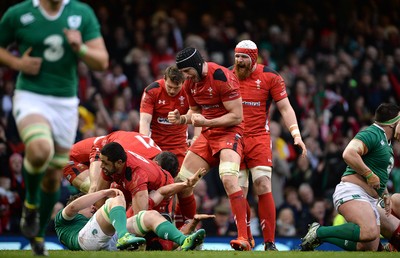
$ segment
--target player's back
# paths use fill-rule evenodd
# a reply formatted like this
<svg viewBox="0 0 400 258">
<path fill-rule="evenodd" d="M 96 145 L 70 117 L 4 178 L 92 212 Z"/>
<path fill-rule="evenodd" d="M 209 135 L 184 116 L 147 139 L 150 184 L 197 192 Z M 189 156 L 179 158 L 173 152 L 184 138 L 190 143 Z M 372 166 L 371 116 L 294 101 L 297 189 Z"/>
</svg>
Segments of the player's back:
<svg viewBox="0 0 400 258">
<path fill-rule="evenodd" d="M 70 151 L 70 160 L 74 161 L 78 163 L 87 164 L 89 164 L 89 158 L 93 143 L 96 138 L 97 137 L 89 137 L 91 138 L 84 139 L 75 143 L 72 147 Z"/>
<path fill-rule="evenodd" d="M 105 143 L 103 146 L 108 143 L 112 142 L 116 142 L 120 144 L 126 150 L 131 150 L 148 159 L 152 159 L 161 152 L 161 148 L 155 143 L 153 139 L 148 136 L 132 131 L 115 131 L 105 137 Z"/>
</svg>

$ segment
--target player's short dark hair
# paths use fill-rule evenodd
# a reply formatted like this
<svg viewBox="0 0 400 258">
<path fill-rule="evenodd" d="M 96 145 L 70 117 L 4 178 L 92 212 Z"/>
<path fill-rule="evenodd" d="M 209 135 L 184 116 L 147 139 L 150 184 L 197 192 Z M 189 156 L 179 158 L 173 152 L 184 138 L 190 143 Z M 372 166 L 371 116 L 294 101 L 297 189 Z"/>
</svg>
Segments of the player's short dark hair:
<svg viewBox="0 0 400 258">
<path fill-rule="evenodd" d="M 119 143 L 115 142 L 110 142 L 103 147 L 101 151 L 101 154 L 107 157 L 109 161 L 114 162 L 119 161 L 117 160 L 122 160 L 122 162 L 126 162 L 127 158 L 127 156 L 125 150 Z"/>
<path fill-rule="evenodd" d="M 178 173 L 179 162 L 177 157 L 174 153 L 167 151 L 163 151 L 157 155 L 154 159 L 159 165 L 161 168 L 169 172 L 174 179 L 175 177 Z"/>
<path fill-rule="evenodd" d="M 185 78 L 183 73 L 178 69 L 176 65 L 170 65 L 172 66 L 168 66 L 165 71 L 165 79 L 169 79 L 174 83 L 178 85 L 184 82 Z"/>
<path fill-rule="evenodd" d="M 393 103 L 383 103 L 379 105 L 375 112 L 375 121 L 379 123 L 384 123 L 392 119 L 397 117 L 399 114 L 400 110 L 399 106 Z"/>
</svg>

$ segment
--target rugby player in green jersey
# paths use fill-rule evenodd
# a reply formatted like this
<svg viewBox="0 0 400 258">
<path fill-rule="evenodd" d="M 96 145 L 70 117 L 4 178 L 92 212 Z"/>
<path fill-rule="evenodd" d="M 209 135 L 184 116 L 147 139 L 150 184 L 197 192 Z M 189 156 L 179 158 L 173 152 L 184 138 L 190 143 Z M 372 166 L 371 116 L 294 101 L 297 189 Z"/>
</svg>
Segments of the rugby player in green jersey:
<svg viewBox="0 0 400 258">
<path fill-rule="evenodd" d="M 26 189 L 26 196 L 23 208 L 21 223 L 21 231 L 30 241 L 32 249 L 35 255 L 48 255 L 44 245 L 45 231 L 55 203 L 59 198 L 60 179 L 62 175 L 62 169 L 68 161 L 69 151 L 74 142 L 78 124 L 77 67 L 79 60 L 85 62 L 88 67 L 94 70 L 105 70 L 108 65 L 108 54 L 100 30 L 100 26 L 94 12 L 88 5 L 75 0 L 26 0 L 9 8 L 2 17 L 0 21 L 0 63 L 19 71 L 13 101 L 13 114 L 15 118 L 20 136 L 25 146 L 25 153 L 23 165 L 23 170 Z M 17 44 L 20 55 L 14 55 L 6 48 L 14 42 Z"/>
<path fill-rule="evenodd" d="M 194 232 L 195 227 L 200 220 L 215 217 L 211 215 L 200 214 L 190 223 L 183 229 L 179 230 L 170 222 L 165 219 L 158 211 L 152 210 L 143 210 L 127 220 L 125 211 L 126 207 L 124 196 L 121 190 L 111 188 L 84 195 L 82 193 L 71 197 L 66 207 L 57 213 L 55 220 L 55 229 L 60 242 L 66 246 L 69 250 L 89 250 L 94 251 L 98 250 L 137 249 L 147 241 L 143 238 L 134 235 L 143 236 L 150 232 L 154 232 L 159 238 L 172 241 L 184 251 L 192 250 L 203 242 L 205 235 L 205 231 L 201 229 Z M 186 181 L 167 185 L 160 188 L 150 194 L 150 197 L 157 206 L 163 199 L 167 198 L 188 187 L 193 187 L 205 173 L 205 169 L 200 168 L 193 176 Z M 97 211 L 94 204 L 99 200 L 108 196 L 107 201 Z"/>
<path fill-rule="evenodd" d="M 346 147 L 343 153 L 343 159 L 348 165 L 342 176 L 341 182 L 337 185 L 333 197 L 334 206 L 337 210 L 345 219 L 346 223 L 335 226 L 321 226 L 319 223 L 315 222 L 310 225 L 308 233 L 302 239 L 301 248 L 304 252 L 313 250 L 324 242 L 330 243 L 349 251 L 377 251 L 380 240 L 380 216 L 384 216 L 389 217 L 391 210 L 391 202 L 387 187 L 390 173 L 394 165 L 394 155 L 391 140 L 398 139 L 397 134 L 400 117 L 400 107 L 391 103 L 384 103 L 379 106 L 375 112 L 375 119 L 374 123 L 358 133 L 349 143 Z M 380 215 L 377 208 L 378 198 L 382 198 L 385 205 L 385 212 Z"/>
</svg>

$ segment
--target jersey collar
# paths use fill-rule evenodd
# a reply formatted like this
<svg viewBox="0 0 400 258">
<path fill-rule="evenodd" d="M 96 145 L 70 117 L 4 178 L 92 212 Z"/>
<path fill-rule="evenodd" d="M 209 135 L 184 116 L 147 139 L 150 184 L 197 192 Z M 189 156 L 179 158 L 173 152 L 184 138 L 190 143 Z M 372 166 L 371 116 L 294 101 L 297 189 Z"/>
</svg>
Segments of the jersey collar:
<svg viewBox="0 0 400 258">
<path fill-rule="evenodd" d="M 35 7 L 39 7 L 40 3 L 40 0 L 34 0 L 32 1 L 33 3 L 34 8 Z M 63 5 L 67 5 L 70 1 L 71 0 L 63 0 Z"/>
</svg>

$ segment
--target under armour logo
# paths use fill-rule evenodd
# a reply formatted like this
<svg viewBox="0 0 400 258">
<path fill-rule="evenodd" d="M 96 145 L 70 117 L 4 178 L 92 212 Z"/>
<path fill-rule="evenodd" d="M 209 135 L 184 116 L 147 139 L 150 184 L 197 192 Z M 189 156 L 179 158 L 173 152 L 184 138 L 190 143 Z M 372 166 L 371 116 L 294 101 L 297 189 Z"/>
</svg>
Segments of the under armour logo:
<svg viewBox="0 0 400 258">
<path fill-rule="evenodd" d="M 165 104 L 165 102 L 167 101 L 163 100 L 158 100 L 158 104 L 166 105 Z"/>
</svg>

